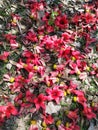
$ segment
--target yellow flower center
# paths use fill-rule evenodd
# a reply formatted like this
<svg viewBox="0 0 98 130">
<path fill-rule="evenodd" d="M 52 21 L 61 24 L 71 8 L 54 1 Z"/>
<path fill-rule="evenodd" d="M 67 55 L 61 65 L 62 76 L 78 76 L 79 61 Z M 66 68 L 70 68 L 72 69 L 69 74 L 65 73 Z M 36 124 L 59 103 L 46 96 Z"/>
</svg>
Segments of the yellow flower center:
<svg viewBox="0 0 98 130">
<path fill-rule="evenodd" d="M 67 94 L 70 94 L 70 90 L 68 88 L 67 90 Z"/>
<path fill-rule="evenodd" d="M 47 126 L 46 128 L 42 128 L 42 130 L 47 130 Z"/>
<path fill-rule="evenodd" d="M 66 84 L 62 81 L 60 84 L 60 86 L 62 86 Z"/>
<path fill-rule="evenodd" d="M 26 65 L 24 62 L 23 67 L 27 67 L 27 63 Z"/>
<path fill-rule="evenodd" d="M 31 124 L 34 125 L 38 124 L 37 123 L 37 121 L 35 120 L 31 120 Z"/>
<path fill-rule="evenodd" d="M 77 75 L 80 75 L 81 73 L 79 69 L 77 72 Z"/>
<path fill-rule="evenodd" d="M 44 35 L 39 35 L 38 38 L 43 38 Z"/>
<path fill-rule="evenodd" d="M 6 63 L 9 61 L 7 59 L 3 61 Z"/>
<path fill-rule="evenodd" d="M 30 18 L 32 18 L 33 20 L 34 17 L 31 13 Z"/>
<path fill-rule="evenodd" d="M 10 94 L 12 94 L 12 95 L 16 93 L 13 91 L 11 91 Z"/>
<path fill-rule="evenodd" d="M 67 109 L 65 112 L 65 115 L 68 115 L 69 111 Z"/>
<path fill-rule="evenodd" d="M 17 103 L 15 103 L 15 106 L 18 107 L 20 105 Z"/>
<path fill-rule="evenodd" d="M 38 66 L 34 66 L 33 68 L 34 70 L 38 70 Z"/>
<path fill-rule="evenodd" d="M 12 21 L 13 24 L 16 24 L 17 23 L 17 19 L 15 17 Z"/>
<path fill-rule="evenodd" d="M 90 13 L 90 9 L 86 9 L 86 12 L 89 13 Z"/>
<path fill-rule="evenodd" d="M 49 88 L 50 86 L 50 81 L 46 81 L 48 82 L 46 83 Z"/>
<path fill-rule="evenodd" d="M 15 78 L 13 77 L 11 77 L 9 81 L 12 83 L 14 82 Z"/>
<path fill-rule="evenodd" d="M 87 66 L 86 69 L 88 71 L 90 71 L 90 67 Z"/>
<path fill-rule="evenodd" d="M 65 92 L 64 90 L 64 96 L 68 95 L 67 94 L 66 90 Z"/>
<path fill-rule="evenodd" d="M 59 120 L 56 122 L 56 126 L 59 126 L 61 124 L 61 120 Z"/>
<path fill-rule="evenodd" d="M 76 59 L 73 55 L 71 59 L 73 61 L 75 61 Z"/>
<path fill-rule="evenodd" d="M 23 102 L 26 103 L 26 98 L 23 98 Z"/>
<path fill-rule="evenodd" d="M 59 82 L 59 78 L 56 78 L 56 82 L 58 83 Z"/>
<path fill-rule="evenodd" d="M 70 126 L 69 122 L 66 122 L 65 126 L 68 128 Z"/>
<path fill-rule="evenodd" d="M 63 75 L 59 73 L 58 76 L 59 77 L 61 77 Z"/>
<path fill-rule="evenodd" d="M 77 102 L 77 97 L 75 95 L 73 98 L 74 103 L 75 102 Z"/>
<path fill-rule="evenodd" d="M 43 120 L 42 125 L 45 129 L 47 126 L 47 125 Z"/>
<path fill-rule="evenodd" d="M 93 101 L 91 105 L 93 108 L 95 105 L 95 103 Z"/>
<path fill-rule="evenodd" d="M 55 63 L 53 66 L 53 69 L 57 69 L 57 65 Z"/>
</svg>

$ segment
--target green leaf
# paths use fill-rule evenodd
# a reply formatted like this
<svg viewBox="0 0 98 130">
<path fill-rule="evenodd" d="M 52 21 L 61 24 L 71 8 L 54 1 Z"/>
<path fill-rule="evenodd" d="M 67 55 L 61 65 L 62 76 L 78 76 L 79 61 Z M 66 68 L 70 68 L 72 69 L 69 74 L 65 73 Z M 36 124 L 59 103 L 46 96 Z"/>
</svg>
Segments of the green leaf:
<svg viewBox="0 0 98 130">
<path fill-rule="evenodd" d="M 52 18 L 54 19 L 58 14 L 58 12 L 54 11 L 53 11 L 51 15 Z"/>
</svg>

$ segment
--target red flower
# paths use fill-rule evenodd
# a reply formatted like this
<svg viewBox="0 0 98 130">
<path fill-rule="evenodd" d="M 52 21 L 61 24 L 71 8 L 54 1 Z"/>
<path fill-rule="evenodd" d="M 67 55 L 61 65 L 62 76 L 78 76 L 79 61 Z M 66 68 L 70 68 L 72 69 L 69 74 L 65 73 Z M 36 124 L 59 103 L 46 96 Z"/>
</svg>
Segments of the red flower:
<svg viewBox="0 0 98 130">
<path fill-rule="evenodd" d="M 69 129 L 65 129 L 68 130 L 80 130 L 80 128 L 77 124 L 76 126 L 76 123 L 71 123 Z"/>
<path fill-rule="evenodd" d="M 72 61 L 69 63 L 69 67 L 70 66 L 72 70 L 70 70 L 70 74 L 78 74 L 78 76 L 81 72 L 80 69 L 79 69 L 77 64 Z"/>
<path fill-rule="evenodd" d="M 34 101 L 37 111 L 38 110 L 41 108 L 45 109 L 45 106 L 46 96 L 42 95 L 44 94 L 39 94 L 41 95 L 37 95 L 39 96 L 35 98 Z"/>
<path fill-rule="evenodd" d="M 55 25 L 61 29 L 64 29 L 68 27 L 68 23 L 67 16 L 65 15 L 61 16 L 57 16 L 55 20 Z"/>
<path fill-rule="evenodd" d="M 4 51 L 3 54 L 0 55 L 0 60 L 5 60 L 3 61 L 7 60 L 8 56 L 9 56 L 10 52 Z"/>
<path fill-rule="evenodd" d="M 27 102 L 33 103 L 33 100 L 34 94 L 31 93 L 30 90 L 27 90 L 26 93 L 26 97 L 25 97 Z"/>
<path fill-rule="evenodd" d="M 58 126 L 58 130 L 80 130 L 80 128 L 77 124 L 76 126 L 76 123 L 71 123 L 67 122 L 65 127 L 63 124 L 62 124 Z"/>
<path fill-rule="evenodd" d="M 17 115 L 18 113 L 16 108 L 10 103 L 8 103 L 8 104 L 5 114 L 6 112 L 6 115 L 8 118 L 12 115 Z"/>
<path fill-rule="evenodd" d="M 38 130 L 38 129 L 37 125 L 31 125 L 29 129 L 30 130 Z"/>
<path fill-rule="evenodd" d="M 25 36 L 27 40 L 33 42 L 37 42 L 38 41 L 37 37 L 35 33 L 30 31 L 31 32 L 28 32 L 26 36 Z"/>
<path fill-rule="evenodd" d="M 72 49 L 73 48 L 69 46 L 67 47 L 63 46 L 63 48 L 62 46 L 59 52 L 59 57 L 66 58 L 66 60 L 70 60 Z"/>
<path fill-rule="evenodd" d="M 19 15 L 17 14 L 13 14 L 11 15 L 12 17 L 11 24 L 12 26 L 16 26 L 19 19 L 20 20 L 21 19 Z"/>
<path fill-rule="evenodd" d="M 44 79 L 44 81 L 48 87 L 52 86 L 53 84 L 53 80 L 48 76 L 47 75 Z"/>
<path fill-rule="evenodd" d="M 42 76 L 44 75 L 45 69 L 43 66 L 38 66 L 37 72 Z"/>
<path fill-rule="evenodd" d="M 19 45 L 16 41 L 15 39 L 11 39 L 10 42 L 10 46 L 11 44 L 12 49 L 15 49 L 19 47 Z"/>
<path fill-rule="evenodd" d="M 54 40 L 58 38 L 55 36 L 45 36 L 44 35 L 43 40 L 41 44 L 41 46 L 45 45 L 46 49 L 50 49 L 48 50 L 53 49 L 54 49 Z"/>
<path fill-rule="evenodd" d="M 7 107 L 8 106 L 0 106 L 0 127 L 5 120 L 6 114 L 5 114 Z"/>
<path fill-rule="evenodd" d="M 96 75 L 94 76 L 98 77 L 98 65 L 97 67 L 98 62 L 94 64 L 92 64 L 92 71 L 89 73 L 92 75 Z"/>
<path fill-rule="evenodd" d="M 42 62 L 39 56 L 40 55 L 35 54 L 31 53 L 33 54 L 29 54 L 29 51 L 27 51 L 24 56 L 27 57 L 26 62 L 28 64 L 32 63 L 30 64 L 35 65 L 42 65 Z"/>
<path fill-rule="evenodd" d="M 73 19 L 72 17 L 72 22 L 75 22 L 73 23 L 78 24 L 81 20 L 81 16 L 76 14 L 77 15 L 74 15 Z"/>
<path fill-rule="evenodd" d="M 20 58 L 19 61 L 20 62 L 16 62 L 12 63 L 19 69 L 17 70 L 24 68 L 24 64 Z M 13 62 L 13 61 L 12 60 L 12 62 Z"/>
<path fill-rule="evenodd" d="M 12 115 L 17 115 L 18 113 L 16 108 L 10 103 L 9 102 L 7 106 L 0 106 L 0 126 L 2 122 L 3 123 L 5 119 L 6 116 L 8 118 Z"/>
<path fill-rule="evenodd" d="M 57 87 L 52 88 L 54 89 L 47 88 L 46 91 L 48 94 L 49 95 L 47 99 L 50 100 L 55 100 L 57 104 L 58 102 L 59 104 L 59 102 L 61 98 L 61 96 L 62 98 L 64 94 L 62 90 L 61 90 Z"/>
<path fill-rule="evenodd" d="M 53 69 L 57 70 L 59 72 L 63 71 L 65 66 L 62 64 L 58 65 L 54 64 L 53 67 Z"/>
<path fill-rule="evenodd" d="M 76 62 L 78 67 L 81 71 L 85 70 L 86 66 L 87 68 L 87 63 L 85 61 L 81 60 L 77 60 Z"/>
<path fill-rule="evenodd" d="M 46 12 L 42 19 L 43 21 L 47 22 L 49 19 L 51 15 L 50 13 Z"/>
<path fill-rule="evenodd" d="M 43 116 L 43 117 L 46 124 L 52 124 L 54 121 L 53 117 L 50 115 L 47 115 Z"/>
<path fill-rule="evenodd" d="M 30 12 L 31 13 L 30 16 L 31 18 L 36 19 L 38 18 L 38 15 L 36 10 L 35 9 L 31 9 Z"/>
<path fill-rule="evenodd" d="M 16 41 L 16 36 L 11 34 L 5 34 L 4 37 L 5 37 L 8 42 L 9 40 L 10 46 L 13 48 L 11 49 L 15 49 L 19 47 L 19 45 Z"/>
<path fill-rule="evenodd" d="M 4 34 L 4 36 L 6 39 L 6 40 L 10 41 L 12 39 L 16 39 L 16 36 L 11 34 Z"/>
<path fill-rule="evenodd" d="M 38 130 L 38 126 L 36 121 L 35 123 L 35 120 L 33 124 L 31 120 L 31 124 L 28 130 Z"/>
<path fill-rule="evenodd" d="M 79 51 L 73 50 L 72 52 L 72 56 L 76 59 L 75 60 L 83 59 L 84 58 L 84 54 L 83 56 Z"/>
<path fill-rule="evenodd" d="M 73 90 L 73 93 L 77 95 L 77 97 L 74 97 L 76 101 L 80 103 L 80 104 L 84 106 L 86 103 L 87 99 L 85 97 L 83 92 L 79 90 Z"/>
<path fill-rule="evenodd" d="M 54 32 L 54 27 L 49 25 L 46 25 L 46 29 L 48 33 Z"/>
<path fill-rule="evenodd" d="M 80 104 L 84 105 L 87 100 L 86 99 L 84 96 L 79 96 L 78 95 L 77 100 Z"/>
<path fill-rule="evenodd" d="M 69 111 L 67 116 L 69 117 L 67 118 L 73 119 L 71 120 L 76 121 L 78 117 L 77 112 L 77 110 L 73 111 Z"/>
<path fill-rule="evenodd" d="M 20 92 L 20 89 L 24 87 L 24 86 L 27 82 L 27 80 L 22 76 L 20 75 L 16 77 L 15 76 L 15 80 L 13 84 L 14 85 L 10 85 L 10 88 L 12 92 Z"/>
<path fill-rule="evenodd" d="M 23 93 L 20 92 L 15 98 L 15 100 L 14 98 L 15 103 L 21 104 L 23 102 L 21 101 L 23 97 Z"/>
<path fill-rule="evenodd" d="M 24 50 L 22 54 L 23 57 L 30 58 L 34 57 L 32 52 L 28 50 Z"/>
<path fill-rule="evenodd" d="M 88 24 L 92 23 L 92 24 L 96 22 L 96 20 L 95 15 L 87 12 L 87 14 L 86 12 L 83 16 L 83 18 L 86 22 Z"/>
<path fill-rule="evenodd" d="M 77 89 L 77 85 L 75 84 L 71 81 L 70 84 L 70 86 L 66 86 L 65 84 L 64 88 L 65 90 L 68 94 L 73 93 L 74 93 L 75 89 Z"/>
<path fill-rule="evenodd" d="M 43 10 L 44 8 L 44 3 L 40 1 L 40 3 L 36 1 L 30 1 L 30 2 L 28 6 L 30 9 L 30 17 L 34 19 L 35 20 L 37 20 L 38 16 L 38 12 L 39 10 Z"/>
<path fill-rule="evenodd" d="M 63 42 L 70 42 L 71 37 L 72 37 L 69 33 L 65 32 L 63 33 L 62 34 L 62 38 Z"/>
<path fill-rule="evenodd" d="M 83 113 L 85 117 L 86 115 L 87 119 L 89 119 L 96 118 L 96 114 L 92 112 L 92 111 L 91 107 L 89 107 L 86 105 L 84 105 Z"/>
<path fill-rule="evenodd" d="M 0 125 L 1 127 L 4 122 L 6 120 L 4 118 L 6 117 L 3 117 L 3 115 L 0 111 Z"/>
</svg>

